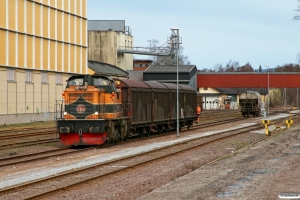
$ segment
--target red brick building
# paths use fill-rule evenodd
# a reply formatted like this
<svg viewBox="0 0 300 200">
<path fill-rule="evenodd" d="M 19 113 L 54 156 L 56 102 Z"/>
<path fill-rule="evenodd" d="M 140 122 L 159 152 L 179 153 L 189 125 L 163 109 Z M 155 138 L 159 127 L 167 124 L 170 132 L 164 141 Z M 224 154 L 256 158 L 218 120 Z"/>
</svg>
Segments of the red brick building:
<svg viewBox="0 0 300 200">
<path fill-rule="evenodd" d="M 134 59 L 133 62 L 133 70 L 140 71 L 144 71 L 150 66 L 153 61 L 148 59 Z"/>
</svg>

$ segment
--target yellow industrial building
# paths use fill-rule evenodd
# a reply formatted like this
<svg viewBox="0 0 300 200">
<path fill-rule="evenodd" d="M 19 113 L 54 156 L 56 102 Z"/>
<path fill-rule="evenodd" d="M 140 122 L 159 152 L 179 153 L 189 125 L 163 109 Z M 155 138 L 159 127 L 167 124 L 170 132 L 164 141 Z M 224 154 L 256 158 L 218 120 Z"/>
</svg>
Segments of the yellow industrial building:
<svg viewBox="0 0 300 200">
<path fill-rule="evenodd" d="M 65 87 L 65 81 L 70 75 L 75 74 L 88 73 L 87 62 L 87 0 L 0 0 L 0 46 L 1 50 L 0 57 L 0 121 L 4 114 L 7 121 L 10 115 L 14 119 L 27 113 L 27 117 L 32 121 L 41 119 L 41 113 L 53 113 L 55 109 L 56 100 L 61 99 L 62 92 Z M 20 122 L 25 120 L 20 117 Z M 28 114 L 32 114 L 29 118 Z"/>
</svg>

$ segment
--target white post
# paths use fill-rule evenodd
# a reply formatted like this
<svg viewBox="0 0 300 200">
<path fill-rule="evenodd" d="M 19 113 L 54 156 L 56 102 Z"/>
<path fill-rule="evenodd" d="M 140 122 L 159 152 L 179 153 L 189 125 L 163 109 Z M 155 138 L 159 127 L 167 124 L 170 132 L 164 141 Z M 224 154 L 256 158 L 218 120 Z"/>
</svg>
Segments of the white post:
<svg viewBox="0 0 300 200">
<path fill-rule="evenodd" d="M 179 114 L 180 116 L 179 109 L 179 88 L 178 83 L 179 85 L 178 80 L 179 80 L 178 69 L 178 60 L 179 62 L 178 58 L 179 52 L 178 54 L 179 48 L 179 29 L 177 28 L 171 28 L 171 29 L 173 32 L 174 34 L 176 30 L 177 33 L 176 34 L 177 53 L 177 79 L 176 84 L 177 82 L 176 86 L 177 84 L 177 93 L 176 91 L 177 101 L 176 105 L 177 107 L 176 106 L 177 111 L 177 137 L 179 137 Z"/>
<path fill-rule="evenodd" d="M 269 118 L 269 108 L 270 100 L 269 87 L 269 65 L 268 68 L 268 120 Z"/>
<path fill-rule="evenodd" d="M 270 101 L 269 92 L 269 65 L 265 65 L 265 67 L 268 67 L 268 95 L 267 108 L 267 119 L 269 119 L 269 105 Z"/>
</svg>

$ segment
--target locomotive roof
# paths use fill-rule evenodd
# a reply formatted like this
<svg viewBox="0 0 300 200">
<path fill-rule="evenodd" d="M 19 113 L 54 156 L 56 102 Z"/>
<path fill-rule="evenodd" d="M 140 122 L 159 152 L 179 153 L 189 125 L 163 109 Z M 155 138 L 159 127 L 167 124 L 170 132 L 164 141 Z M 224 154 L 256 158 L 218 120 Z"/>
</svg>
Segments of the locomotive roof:
<svg viewBox="0 0 300 200">
<path fill-rule="evenodd" d="M 122 82 L 129 87 L 133 88 L 137 88 L 160 89 L 168 89 L 176 90 L 177 88 L 176 84 L 170 83 L 162 83 L 155 81 L 139 81 L 124 79 L 120 79 L 118 80 Z M 196 92 L 193 88 L 187 85 L 181 84 L 179 84 L 179 89 L 183 89 L 183 90 Z"/>
<path fill-rule="evenodd" d="M 90 77 L 100 77 L 105 78 L 110 80 L 114 80 L 109 76 L 108 76 L 97 74 L 92 75 L 88 74 L 81 74 L 79 75 L 74 75 L 70 76 L 67 80 L 78 77 L 85 77 L 87 79 Z"/>
<path fill-rule="evenodd" d="M 96 73 L 96 74 L 103 75 L 118 77 L 128 77 L 128 72 L 125 71 L 120 68 L 116 67 L 116 66 L 105 63 L 93 61 L 89 60 L 88 63 L 88 67 Z"/>
</svg>

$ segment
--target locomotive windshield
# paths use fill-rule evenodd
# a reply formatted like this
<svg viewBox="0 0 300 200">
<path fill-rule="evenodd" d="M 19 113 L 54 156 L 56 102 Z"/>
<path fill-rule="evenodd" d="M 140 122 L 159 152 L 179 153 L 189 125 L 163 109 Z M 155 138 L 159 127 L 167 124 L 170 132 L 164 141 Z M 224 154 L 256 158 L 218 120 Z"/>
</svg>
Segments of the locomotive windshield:
<svg viewBox="0 0 300 200">
<path fill-rule="evenodd" d="M 94 85 L 97 86 L 102 86 L 109 85 L 109 80 L 101 78 L 102 77 L 94 77 Z"/>
<path fill-rule="evenodd" d="M 78 76 L 78 78 L 70 79 L 68 80 L 68 84 L 69 86 L 73 86 L 82 85 L 84 81 L 83 77 L 79 78 Z"/>
</svg>

